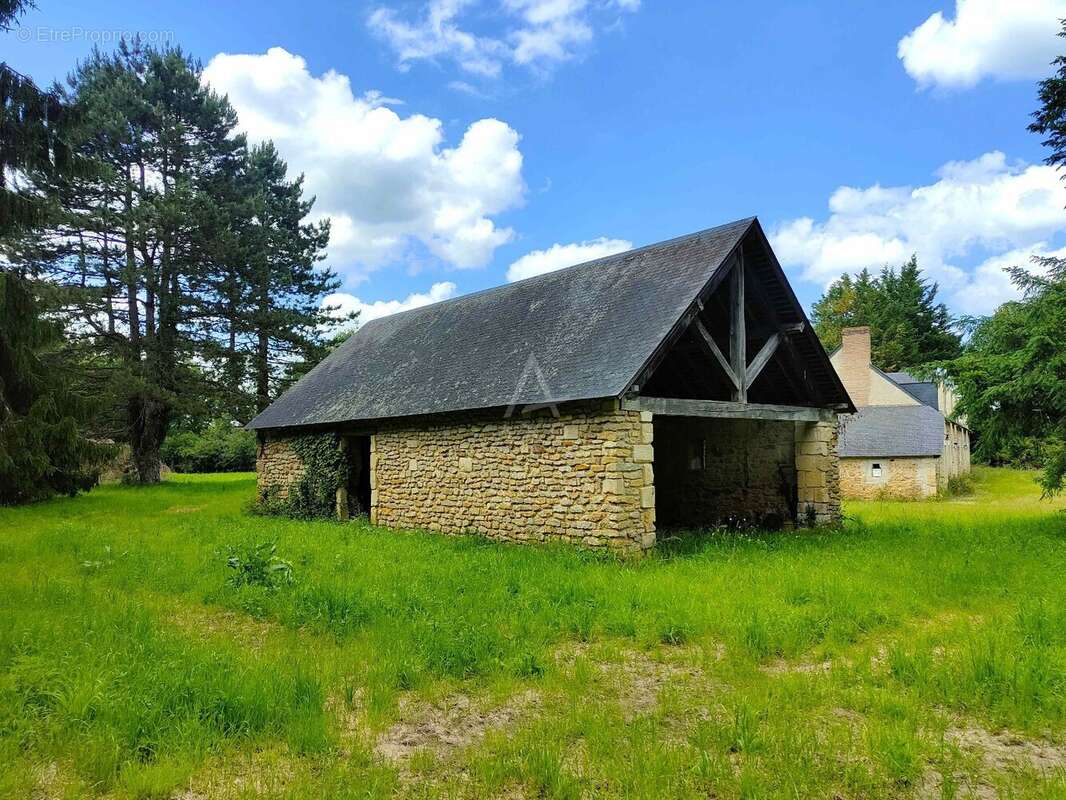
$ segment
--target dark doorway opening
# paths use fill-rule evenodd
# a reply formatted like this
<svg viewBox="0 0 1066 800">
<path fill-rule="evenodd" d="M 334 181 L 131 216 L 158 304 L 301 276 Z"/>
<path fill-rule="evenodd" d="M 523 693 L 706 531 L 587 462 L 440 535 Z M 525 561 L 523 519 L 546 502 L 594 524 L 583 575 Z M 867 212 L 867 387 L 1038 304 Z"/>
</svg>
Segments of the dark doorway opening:
<svg viewBox="0 0 1066 800">
<path fill-rule="evenodd" d="M 369 515 L 371 503 L 370 466 L 370 436 L 350 436 L 347 443 L 347 453 L 349 465 L 349 475 L 347 489 L 348 498 L 349 516 L 364 515 Z"/>
<path fill-rule="evenodd" d="M 660 530 L 703 530 L 716 527 L 778 529 L 792 524 L 795 520 L 796 490 L 795 461 L 795 422 L 746 419 L 726 419 L 656 415 L 654 421 L 655 461 L 654 465 L 656 524 Z"/>
</svg>

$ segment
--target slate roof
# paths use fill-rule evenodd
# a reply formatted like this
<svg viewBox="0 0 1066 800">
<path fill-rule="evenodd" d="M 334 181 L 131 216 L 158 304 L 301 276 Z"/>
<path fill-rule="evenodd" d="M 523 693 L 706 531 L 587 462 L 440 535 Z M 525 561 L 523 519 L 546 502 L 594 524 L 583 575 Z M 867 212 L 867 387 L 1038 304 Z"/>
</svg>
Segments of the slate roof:
<svg viewBox="0 0 1066 800">
<path fill-rule="evenodd" d="M 370 321 L 246 426 L 255 429 L 329 424 L 487 408 L 621 396 L 747 233 L 753 229 L 763 236 L 756 218 L 748 218 L 682 237 L 465 296 Z M 825 361 L 835 386 L 840 382 Z M 849 401 L 840 385 L 840 403 Z M 792 297 L 800 319 L 803 312 Z"/>
<path fill-rule="evenodd" d="M 901 388 L 920 402 L 932 408 L 939 410 L 939 394 L 936 383 L 931 381 L 922 381 L 905 371 L 883 373 Z"/>
<path fill-rule="evenodd" d="M 873 406 L 859 408 L 854 415 L 841 415 L 838 447 L 840 457 L 911 457 L 941 456 L 945 431 L 943 415 L 937 409 L 924 405 Z"/>
</svg>

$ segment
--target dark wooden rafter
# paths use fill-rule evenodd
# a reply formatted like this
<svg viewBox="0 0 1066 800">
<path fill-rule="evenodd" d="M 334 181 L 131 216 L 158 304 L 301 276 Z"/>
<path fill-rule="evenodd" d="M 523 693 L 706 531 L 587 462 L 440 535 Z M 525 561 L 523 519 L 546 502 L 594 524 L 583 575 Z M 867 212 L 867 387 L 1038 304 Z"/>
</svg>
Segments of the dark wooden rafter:
<svg viewBox="0 0 1066 800">
<path fill-rule="evenodd" d="M 809 397 L 818 405 L 821 401 L 821 393 L 811 380 L 804 365 L 803 359 L 796 350 L 792 337 L 803 334 L 807 328 L 804 322 L 782 324 L 774 304 L 767 295 L 762 285 L 757 280 L 748 287 L 751 293 L 760 304 L 770 315 L 774 331 L 784 334 L 777 341 L 777 347 L 783 354 L 782 372 L 794 392 L 799 396 Z M 755 374 L 749 382 L 749 386 L 759 375 Z"/>
<path fill-rule="evenodd" d="M 738 380 L 732 397 L 735 401 L 746 402 L 748 385 L 746 378 L 747 363 L 746 348 L 746 325 L 745 276 L 743 250 L 739 249 L 733 265 L 730 280 L 730 362 L 732 370 Z"/>
<path fill-rule="evenodd" d="M 785 325 L 778 324 L 776 314 L 770 309 L 775 329 L 749 364 L 747 357 L 747 335 L 746 304 L 747 290 L 742 250 L 738 252 L 730 266 L 729 317 L 730 324 L 729 357 L 725 356 L 698 315 L 694 317 L 691 324 L 696 339 L 719 366 L 732 385 L 732 398 L 734 402 L 746 403 L 748 390 L 788 337 L 804 332 L 805 324 L 801 322 Z M 703 311 L 703 304 L 699 303 L 699 310 Z"/>
<path fill-rule="evenodd" d="M 807 363 L 810 358 L 824 352 L 804 318 L 803 312 L 761 230 L 756 222 L 750 232 L 736 246 L 646 362 L 627 388 L 625 396 L 632 398 L 643 395 L 645 387 L 675 349 L 682 337 L 694 342 L 717 368 L 713 370 L 725 384 L 721 386 L 734 403 L 748 403 L 749 390 L 763 373 L 777 371 L 788 384 L 789 395 L 815 407 L 826 407 L 826 388 L 820 384 L 828 379 L 844 390 L 826 357 L 825 369 Z M 692 387 L 685 369 L 673 362 L 672 379 L 666 382 L 691 395 Z M 751 362 L 746 361 L 749 334 L 752 341 L 761 342 L 762 346 Z M 711 324 L 724 318 L 728 321 L 728 331 L 721 331 Z M 851 409 L 850 404 L 832 404 L 835 409 Z M 694 372 L 704 371 L 706 362 L 701 360 Z M 729 282 L 729 288 L 718 292 L 724 282 Z M 772 281 L 773 286 L 763 285 L 763 279 Z M 728 343 L 721 342 L 723 334 L 728 334 Z M 658 397 L 664 386 L 654 391 Z M 813 340 L 814 354 L 808 340 Z"/>
<path fill-rule="evenodd" d="M 730 270 L 728 266 L 723 269 L 717 270 L 702 290 L 698 298 L 675 325 L 671 333 L 659 346 L 626 390 L 628 394 L 638 394 L 664 360 L 681 335 L 687 330 L 691 329 L 693 321 L 697 319 L 699 314 L 703 307 L 703 302 L 712 296 L 722 281 L 728 277 Z M 737 247 L 738 253 L 740 248 L 739 243 Z"/>
<path fill-rule="evenodd" d="M 696 317 L 693 321 L 693 328 L 696 335 L 695 337 L 702 347 L 717 361 L 725 375 L 733 385 L 735 391 L 740 389 L 741 381 L 724 355 L 700 318 Z"/>
<path fill-rule="evenodd" d="M 746 384 L 749 388 L 758 377 L 770 360 L 776 353 L 779 347 L 788 342 L 788 337 L 802 333 L 806 326 L 802 322 L 789 325 L 780 326 L 777 331 L 770 335 L 766 342 L 747 367 L 746 374 Z"/>
<path fill-rule="evenodd" d="M 745 387 L 750 387 L 776 352 L 781 341 L 782 337 L 782 333 L 777 332 L 772 334 L 763 346 L 752 360 L 747 366 L 745 374 Z"/>
</svg>

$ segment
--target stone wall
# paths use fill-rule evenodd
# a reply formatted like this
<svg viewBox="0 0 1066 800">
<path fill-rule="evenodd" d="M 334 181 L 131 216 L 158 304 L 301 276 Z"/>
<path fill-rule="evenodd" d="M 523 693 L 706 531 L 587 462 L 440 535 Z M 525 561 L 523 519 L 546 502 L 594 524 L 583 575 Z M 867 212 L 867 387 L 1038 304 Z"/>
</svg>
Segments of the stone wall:
<svg viewBox="0 0 1066 800">
<path fill-rule="evenodd" d="M 841 519 L 841 461 L 838 457 L 838 426 L 835 421 L 828 423 L 795 423 L 796 463 L 798 515 L 800 523 L 806 523 L 812 513 L 815 525 L 838 524 Z"/>
<path fill-rule="evenodd" d="M 267 435 L 260 431 L 259 436 L 256 465 L 258 494 L 261 500 L 269 494 L 278 499 L 287 499 L 289 491 L 289 487 L 303 476 L 304 468 L 300 459 L 290 445 L 287 436 Z"/>
<path fill-rule="evenodd" d="M 857 499 L 919 499 L 934 496 L 938 490 L 938 457 L 918 457 L 914 458 L 845 458 L 840 460 L 842 489 L 845 497 Z M 881 466 L 881 476 L 874 475 L 874 464 Z"/>
<path fill-rule="evenodd" d="M 652 417 L 652 413 L 620 409 L 617 401 L 563 405 L 557 418 L 547 410 L 505 418 L 502 411 L 460 414 L 382 423 L 370 437 L 371 520 L 380 525 L 455 533 L 477 533 L 494 539 L 525 542 L 559 541 L 635 552 L 655 545 L 658 482 L 658 506 L 676 526 L 703 527 L 736 515 L 765 526 L 776 520 L 788 524 L 796 507 L 802 523 L 809 504 L 819 524 L 839 521 L 839 493 L 835 424 Z M 259 492 L 283 499 L 305 470 L 284 432 L 261 433 L 257 463 Z M 692 475 L 687 463 L 692 438 L 702 441 L 703 469 Z"/>
<path fill-rule="evenodd" d="M 938 466 L 938 475 L 941 487 L 945 487 L 949 479 L 969 472 L 971 468 L 970 439 L 968 430 L 954 422 L 945 420 L 945 436 L 942 453 Z"/>
<path fill-rule="evenodd" d="M 791 523 L 796 479 L 794 422 L 718 419 L 661 416 L 655 418 L 657 505 L 659 527 L 703 528 L 738 520 L 772 528 Z"/>
<path fill-rule="evenodd" d="M 372 521 L 385 526 L 427 529 L 449 533 L 478 533 L 494 539 L 527 542 L 558 540 L 625 551 L 644 550 L 655 543 L 655 494 L 653 468 L 653 426 L 648 412 L 620 410 L 615 400 L 562 408 L 559 419 L 544 410 L 533 416 L 517 415 L 505 420 L 500 413 L 453 415 L 444 418 L 390 424 L 376 432 L 371 441 Z"/>
</svg>

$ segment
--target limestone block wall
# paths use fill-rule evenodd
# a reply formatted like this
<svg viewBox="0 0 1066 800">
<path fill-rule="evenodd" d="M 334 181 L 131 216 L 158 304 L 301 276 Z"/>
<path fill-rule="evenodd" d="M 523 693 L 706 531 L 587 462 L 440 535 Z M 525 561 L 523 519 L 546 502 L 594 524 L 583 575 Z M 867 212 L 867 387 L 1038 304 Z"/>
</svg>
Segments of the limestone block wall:
<svg viewBox="0 0 1066 800">
<path fill-rule="evenodd" d="M 376 432 L 371 439 L 371 519 L 375 524 L 456 533 L 477 533 L 494 539 L 527 542 L 558 540 L 625 551 L 644 550 L 655 543 L 655 503 L 653 427 L 650 413 L 620 410 L 617 401 L 562 408 L 558 419 L 547 411 L 504 418 L 501 412 L 459 415 L 387 425 Z"/>
<path fill-rule="evenodd" d="M 657 503 L 659 526 L 697 529 L 737 520 L 773 527 L 791 523 L 793 495 L 795 490 L 795 448 L 794 423 L 777 421 L 660 416 L 655 418 Z"/>
<path fill-rule="evenodd" d="M 914 458 L 841 458 L 841 483 L 845 497 L 859 499 L 898 499 L 909 500 L 926 498 L 935 495 L 938 490 L 939 459 L 935 457 L 918 457 Z M 874 464 L 880 465 L 881 476 L 874 475 Z"/>
<path fill-rule="evenodd" d="M 808 509 L 812 509 L 815 524 L 837 524 L 841 518 L 840 502 L 841 496 L 841 460 L 838 456 L 838 426 L 835 421 L 828 423 L 795 423 L 796 468 L 798 516 L 801 523 L 808 519 Z"/>
<path fill-rule="evenodd" d="M 257 484 L 258 494 L 261 499 L 269 494 L 281 499 L 287 498 L 290 486 L 304 475 L 304 466 L 285 436 L 271 435 L 260 432 L 257 453 Z"/>
<path fill-rule="evenodd" d="M 969 433 L 967 429 L 949 420 L 945 424 L 945 436 L 942 454 L 938 466 L 938 475 L 941 486 L 946 486 L 947 481 L 952 478 L 969 472 L 971 468 L 970 445 Z"/>
</svg>

